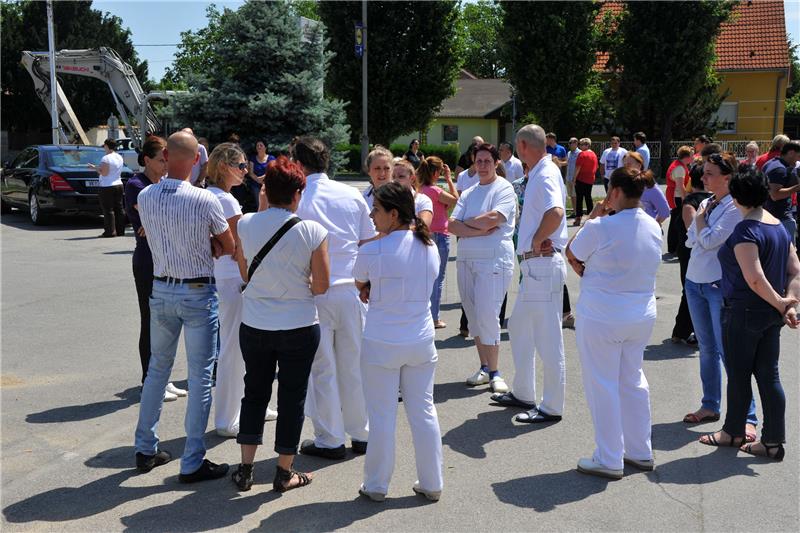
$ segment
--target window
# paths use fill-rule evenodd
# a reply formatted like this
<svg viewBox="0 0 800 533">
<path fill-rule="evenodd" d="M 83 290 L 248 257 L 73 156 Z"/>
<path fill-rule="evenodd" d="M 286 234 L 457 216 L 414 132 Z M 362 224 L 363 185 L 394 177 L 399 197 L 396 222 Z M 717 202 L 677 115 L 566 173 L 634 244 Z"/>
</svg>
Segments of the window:
<svg viewBox="0 0 800 533">
<path fill-rule="evenodd" d="M 36 148 L 28 148 L 19 154 L 12 164 L 10 168 L 34 168 L 38 167 L 38 152 Z"/>
<path fill-rule="evenodd" d="M 442 139 L 443 143 L 458 143 L 458 125 L 442 125 Z"/>
<path fill-rule="evenodd" d="M 712 122 L 717 121 L 719 125 L 718 129 L 718 133 L 736 133 L 737 129 L 738 106 L 738 102 L 723 102 L 716 114 L 712 116 Z"/>
</svg>

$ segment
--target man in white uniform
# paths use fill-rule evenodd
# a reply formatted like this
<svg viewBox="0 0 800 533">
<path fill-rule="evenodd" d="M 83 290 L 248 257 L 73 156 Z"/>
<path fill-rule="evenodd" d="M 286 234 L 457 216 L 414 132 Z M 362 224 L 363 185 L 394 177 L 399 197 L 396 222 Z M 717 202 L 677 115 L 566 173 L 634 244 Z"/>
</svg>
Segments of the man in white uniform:
<svg viewBox="0 0 800 533">
<path fill-rule="evenodd" d="M 527 408 L 527 412 L 516 416 L 516 421 L 529 423 L 552 422 L 561 420 L 564 407 L 565 389 L 565 357 L 561 324 L 566 265 L 561 253 L 568 241 L 565 205 L 566 192 L 559 169 L 546 152 L 545 131 L 537 125 L 526 125 L 516 135 L 517 152 L 530 168 L 519 229 L 517 250 L 522 276 L 519 292 L 508 326 L 515 367 L 515 374 L 512 392 L 491 395 L 493 400 L 503 405 Z M 535 387 L 535 352 L 541 357 L 544 372 L 542 398 L 538 405 Z"/>
<path fill-rule="evenodd" d="M 502 142 L 499 146 L 499 151 L 501 159 L 505 169 L 505 177 L 508 181 L 513 183 L 516 180 L 524 177 L 524 172 L 522 163 L 518 158 L 513 155 L 513 148 L 510 142 Z"/>
<path fill-rule="evenodd" d="M 366 307 L 361 303 L 352 272 L 360 243 L 377 235 L 366 202 L 356 189 L 329 179 L 325 172 L 329 162 L 329 150 L 321 140 L 310 137 L 301 137 L 294 146 L 294 158 L 303 168 L 307 184 L 296 213 L 301 219 L 316 221 L 328 231 L 330 266 L 330 289 L 323 295 L 315 297 L 321 332 L 320 344 L 312 366 L 306 403 L 306 414 L 313 420 L 315 439 L 301 443 L 301 453 L 332 459 L 344 459 L 346 434 L 351 436 L 353 453 L 362 454 L 366 452 L 368 433 L 368 422 L 361 381 L 360 354 Z"/>
</svg>

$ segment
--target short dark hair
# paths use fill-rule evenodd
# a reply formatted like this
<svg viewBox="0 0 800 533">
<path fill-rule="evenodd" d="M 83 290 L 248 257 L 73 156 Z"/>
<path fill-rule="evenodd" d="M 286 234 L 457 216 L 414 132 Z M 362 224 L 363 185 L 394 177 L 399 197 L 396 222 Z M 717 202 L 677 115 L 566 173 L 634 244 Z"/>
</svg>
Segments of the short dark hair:
<svg viewBox="0 0 800 533">
<path fill-rule="evenodd" d="M 306 183 L 305 175 L 299 165 L 291 161 L 286 156 L 280 156 L 268 164 L 264 179 L 264 186 L 268 200 L 271 205 L 284 206 L 291 204 L 293 200 L 295 192 L 304 190 Z"/>
<path fill-rule="evenodd" d="M 729 186 L 729 192 L 732 198 L 736 200 L 740 205 L 747 207 L 759 207 L 766 201 L 769 196 L 769 189 L 767 180 L 763 173 L 756 168 L 750 165 L 741 165 L 735 175 L 730 179 Z"/>
<path fill-rule="evenodd" d="M 154 159 L 159 153 L 165 149 L 167 145 L 166 140 L 151 133 L 147 138 L 138 154 L 137 162 L 141 167 L 145 166 L 145 158 Z"/>
<path fill-rule="evenodd" d="M 475 150 L 475 156 L 480 151 L 488 151 L 491 155 L 494 161 L 496 162 L 500 160 L 499 150 L 493 145 L 489 143 L 484 143 L 477 146 Z"/>
<path fill-rule="evenodd" d="M 789 152 L 800 152 L 800 143 L 791 141 L 783 145 L 781 152 L 781 156 L 785 155 Z"/>
<path fill-rule="evenodd" d="M 545 136 L 546 138 L 550 138 L 556 140 L 557 138 L 556 134 L 553 132 L 547 132 Z"/>
<path fill-rule="evenodd" d="M 113 139 L 109 138 L 103 142 L 103 145 L 107 147 L 112 150 L 116 150 L 117 148 L 117 141 Z"/>
<path fill-rule="evenodd" d="M 260 143 L 264 144 L 266 150 L 268 151 L 269 149 L 269 145 L 265 139 L 263 138 L 256 138 L 253 143 L 253 149 L 255 152 L 256 148 L 256 144 Z"/>
<path fill-rule="evenodd" d="M 639 132 L 634 133 L 633 138 L 636 140 L 638 140 L 643 143 L 646 143 L 647 138 L 644 132 L 639 131 Z"/>
<path fill-rule="evenodd" d="M 627 167 L 618 167 L 611 175 L 609 183 L 609 190 L 616 188 L 620 188 L 627 199 L 637 199 L 641 198 L 649 180 L 645 172 Z"/>
<path fill-rule="evenodd" d="M 730 152 L 725 152 L 723 153 L 717 153 L 709 155 L 708 162 L 717 166 L 722 174 L 727 175 L 734 175 L 739 165 L 735 155 Z"/>
<path fill-rule="evenodd" d="M 298 139 L 293 148 L 293 152 L 294 158 L 310 171 L 316 173 L 325 172 L 329 166 L 330 156 L 329 150 L 325 143 L 319 139 L 311 136 L 303 136 Z"/>
<path fill-rule="evenodd" d="M 501 148 L 506 148 L 513 152 L 513 147 L 511 143 L 507 141 L 504 141 L 498 144 L 498 150 Z"/>
<path fill-rule="evenodd" d="M 721 145 L 714 143 L 709 143 L 704 146 L 700 153 L 701 156 L 705 157 L 722 152 L 722 148 Z"/>
<path fill-rule="evenodd" d="M 700 135 L 696 137 L 695 141 L 698 141 L 705 144 L 709 144 L 713 142 L 712 138 L 706 135 Z"/>
</svg>

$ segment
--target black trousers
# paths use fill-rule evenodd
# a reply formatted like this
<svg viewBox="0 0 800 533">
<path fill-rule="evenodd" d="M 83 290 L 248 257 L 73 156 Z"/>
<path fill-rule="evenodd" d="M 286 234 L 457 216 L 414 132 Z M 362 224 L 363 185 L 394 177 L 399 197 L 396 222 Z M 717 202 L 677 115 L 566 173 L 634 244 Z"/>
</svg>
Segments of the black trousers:
<svg viewBox="0 0 800 533">
<path fill-rule="evenodd" d="M 577 218 L 582 217 L 584 213 L 583 210 L 584 202 L 587 210 L 586 213 L 591 213 L 593 206 L 592 192 L 593 184 L 585 183 L 575 180 L 576 202 L 576 208 L 575 213 Z"/>
<path fill-rule="evenodd" d="M 134 263 L 133 270 L 134 279 L 137 295 L 140 317 L 140 329 L 138 346 L 142 372 L 142 384 L 144 382 L 149 364 L 151 352 L 150 339 L 150 312 L 149 299 L 151 295 L 153 284 L 153 271 L 152 264 L 145 267 L 138 266 Z"/>
<path fill-rule="evenodd" d="M 692 321 L 687 302 L 685 291 L 686 272 L 687 272 L 690 255 L 690 250 L 679 244 L 677 251 L 680 269 L 680 276 L 682 291 L 678 312 L 675 318 L 675 324 L 672 333 L 672 337 L 676 337 L 682 339 L 687 339 L 694 330 Z"/>
<path fill-rule="evenodd" d="M 685 227 L 682 216 L 682 198 L 676 196 L 674 199 L 676 207 L 671 210 L 667 234 L 667 249 L 668 253 L 675 253 L 677 249 L 681 239 L 684 234 Z"/>
<path fill-rule="evenodd" d="M 104 226 L 104 235 L 112 235 L 123 236 L 127 221 L 123 209 L 123 185 L 108 186 L 99 188 L 98 196 L 103 216 Z"/>
<path fill-rule="evenodd" d="M 296 455 L 304 419 L 304 408 L 310 371 L 320 340 L 320 327 L 315 325 L 289 330 L 269 331 L 253 328 L 243 323 L 240 327 L 239 336 L 246 372 L 244 379 L 245 387 L 241 410 L 239 432 L 237 438 L 238 444 L 262 445 L 265 414 L 270 399 L 277 365 L 281 371 L 278 383 L 278 413 L 274 451 L 280 454 Z"/>
</svg>

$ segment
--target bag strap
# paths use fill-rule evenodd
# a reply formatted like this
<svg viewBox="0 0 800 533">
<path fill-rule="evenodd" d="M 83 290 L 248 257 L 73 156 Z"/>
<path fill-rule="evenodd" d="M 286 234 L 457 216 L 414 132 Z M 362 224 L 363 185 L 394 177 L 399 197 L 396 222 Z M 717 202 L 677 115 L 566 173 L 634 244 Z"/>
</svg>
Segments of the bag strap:
<svg viewBox="0 0 800 533">
<path fill-rule="evenodd" d="M 253 275 L 260 264 L 266 256 L 278 242 L 292 227 L 301 222 L 301 218 L 294 216 L 287 220 L 260 250 L 253 259 L 248 269 L 248 281 L 252 279 Z"/>
</svg>

